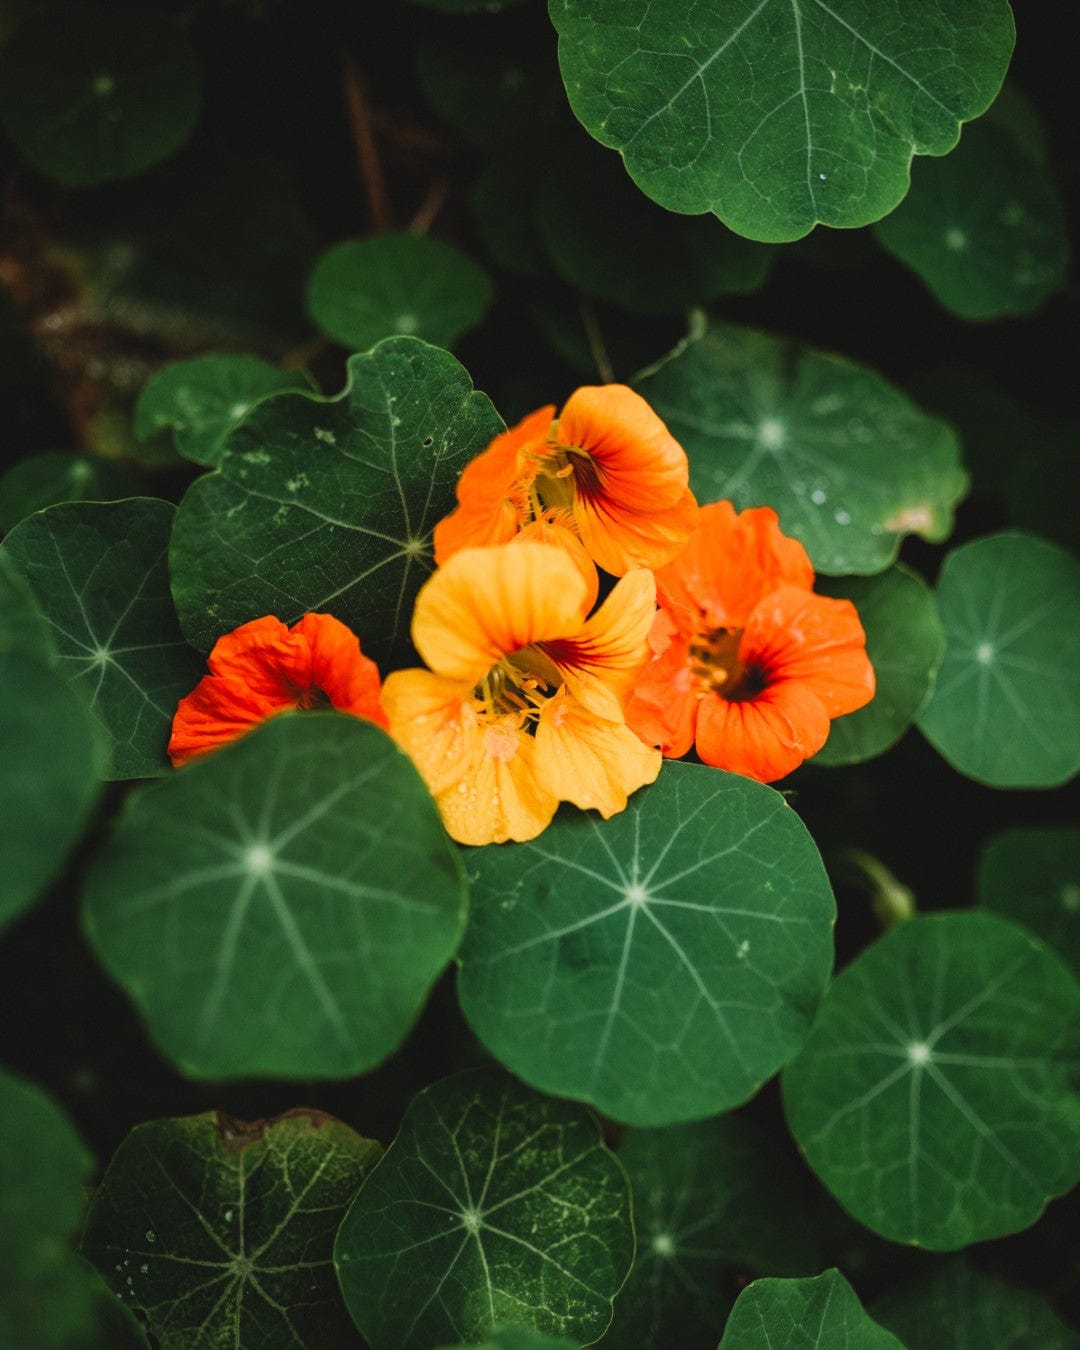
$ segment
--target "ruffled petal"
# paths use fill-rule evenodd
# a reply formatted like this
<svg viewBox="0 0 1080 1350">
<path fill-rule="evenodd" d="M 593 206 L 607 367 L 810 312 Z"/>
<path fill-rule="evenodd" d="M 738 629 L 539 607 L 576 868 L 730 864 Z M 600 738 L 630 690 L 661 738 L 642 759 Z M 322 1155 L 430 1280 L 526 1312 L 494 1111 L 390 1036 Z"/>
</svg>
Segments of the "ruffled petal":
<svg viewBox="0 0 1080 1350">
<path fill-rule="evenodd" d="M 312 686 L 324 694 L 335 709 L 373 721 L 385 729 L 388 721 L 381 705 L 381 683 L 378 668 L 371 659 L 363 655 L 357 636 L 344 624 L 329 614 L 307 613 L 290 631 L 306 639 L 310 650 L 310 673 Z"/>
<path fill-rule="evenodd" d="M 269 717 L 297 706 L 296 698 L 290 691 L 268 698 L 264 692 L 254 692 L 246 679 L 231 675 L 206 675 L 193 691 L 179 701 L 173 721 L 167 752 L 174 766 L 178 767 L 193 758 L 219 748 L 243 735 Z"/>
<path fill-rule="evenodd" d="M 626 506 L 605 494 L 587 497 L 579 493 L 574 499 L 573 515 L 582 543 L 600 567 L 618 577 L 637 567 L 660 568 L 681 552 L 697 521 L 699 507 L 692 493 L 686 488 L 672 505 L 640 509 Z"/>
<path fill-rule="evenodd" d="M 700 702 L 697 715 L 696 744 L 697 752 L 704 763 L 765 782 L 772 782 L 787 775 L 823 746 L 828 735 L 830 720 L 823 706 L 812 690 L 796 681 L 786 681 L 769 687 L 753 699 L 730 701 L 717 694 L 708 694 Z"/>
<path fill-rule="evenodd" d="M 311 687 L 311 654 L 308 642 L 275 617 L 265 616 L 244 624 L 217 640 L 206 662 L 212 676 L 232 677 L 246 682 L 254 700 L 263 700 L 276 707 L 282 699 L 298 703 Z"/>
<path fill-rule="evenodd" d="M 537 768 L 543 784 L 559 798 L 584 809 L 597 809 L 605 819 L 626 808 L 628 795 L 657 777 L 663 760 L 659 752 L 646 746 L 625 724 L 597 717 L 564 688 L 542 708 L 536 735 Z"/>
<path fill-rule="evenodd" d="M 756 606 L 745 629 L 738 654 L 743 665 L 760 669 L 770 686 L 783 682 L 796 682 L 813 693 L 831 719 L 865 706 L 875 694 L 875 674 L 865 650 L 865 634 L 854 605 L 849 601 L 829 598 L 791 587 L 783 587 L 768 595 Z"/>
<path fill-rule="evenodd" d="M 637 680 L 626 708 L 626 723 L 645 744 L 658 747 L 666 757 L 680 758 L 693 746 L 700 698 L 697 686 L 691 674 L 688 639 L 680 635 L 670 637 L 665 648 L 643 671 Z"/>
<path fill-rule="evenodd" d="M 588 588 L 579 566 L 563 548 L 527 542 L 493 548 L 464 550 L 450 558 L 423 586 L 416 601 L 412 627 L 413 641 L 428 667 L 472 689 L 500 659 L 533 643 L 578 631 L 587 613 Z"/>
<path fill-rule="evenodd" d="M 617 722 L 623 720 L 623 709 L 637 678 L 653 654 L 648 638 L 655 616 L 655 582 L 650 571 L 635 569 L 618 582 L 598 610 L 573 634 L 542 644 L 542 650 L 554 663 L 568 688 L 582 704 L 598 716 Z"/>
</svg>

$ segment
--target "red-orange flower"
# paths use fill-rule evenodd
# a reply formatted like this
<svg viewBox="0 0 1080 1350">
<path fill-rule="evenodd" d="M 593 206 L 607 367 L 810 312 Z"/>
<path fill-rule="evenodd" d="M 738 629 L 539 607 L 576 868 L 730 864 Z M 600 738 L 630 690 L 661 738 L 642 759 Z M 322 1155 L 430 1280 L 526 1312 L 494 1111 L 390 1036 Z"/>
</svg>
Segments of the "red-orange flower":
<svg viewBox="0 0 1080 1350">
<path fill-rule="evenodd" d="M 232 741 L 276 713 L 295 709 L 329 707 L 363 717 L 386 729 L 387 721 L 381 705 L 379 672 L 374 662 L 362 654 L 358 640 L 347 626 L 328 614 L 308 613 L 291 628 L 271 615 L 248 622 L 218 640 L 208 658 L 209 673 L 192 692 L 179 701 L 167 750 L 175 766 Z"/>
<path fill-rule="evenodd" d="M 737 514 L 727 501 L 701 508 L 699 523 L 684 552 L 656 575 L 660 609 L 649 638 L 657 655 L 638 680 L 627 710 L 627 722 L 647 743 L 657 745 L 668 757 L 680 757 L 694 744 L 703 762 L 769 783 L 784 776 L 825 745 L 831 719 L 864 706 L 873 696 L 876 678 L 865 651 L 865 635 L 853 604 L 813 594 L 813 567 L 801 544 L 781 533 L 775 511 L 760 507 Z"/>
<path fill-rule="evenodd" d="M 577 537 L 595 563 L 617 577 L 636 567 L 659 567 L 675 556 L 685 543 L 696 520 L 697 504 L 688 487 L 687 455 L 646 401 L 624 385 L 579 387 L 556 418 L 554 405 L 541 408 L 493 440 L 489 447 L 466 466 L 457 485 L 458 508 L 434 528 L 435 559 L 440 564 L 462 548 L 506 543 L 533 521 L 546 521 L 561 531 Z"/>
<path fill-rule="evenodd" d="M 546 828 L 561 800 L 610 816 L 626 807 L 628 794 L 656 778 L 662 758 L 628 729 L 623 705 L 650 655 L 647 635 L 655 613 L 655 584 L 650 572 L 640 568 L 622 577 L 595 614 L 589 615 L 596 589 L 564 549 L 528 540 L 495 547 L 462 550 L 434 573 L 418 594 L 412 626 L 413 641 L 430 669 L 399 670 L 387 676 L 383 698 L 392 734 L 409 754 L 436 799 L 447 830 L 457 841 L 473 845 L 530 839 Z"/>
</svg>

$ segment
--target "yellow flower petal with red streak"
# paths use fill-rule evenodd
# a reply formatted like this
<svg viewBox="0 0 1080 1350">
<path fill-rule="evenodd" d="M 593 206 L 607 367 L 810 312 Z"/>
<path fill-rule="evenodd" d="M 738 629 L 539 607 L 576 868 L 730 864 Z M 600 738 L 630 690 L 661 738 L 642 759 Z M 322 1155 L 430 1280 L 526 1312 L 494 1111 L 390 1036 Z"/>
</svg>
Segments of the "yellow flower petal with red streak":
<svg viewBox="0 0 1080 1350">
<path fill-rule="evenodd" d="M 540 544 L 522 543 L 487 549 L 467 549 L 453 555 L 423 586 L 417 598 L 412 625 L 413 642 L 429 668 L 472 689 L 503 657 L 542 640 L 578 631 L 587 613 L 588 587 L 580 568 L 565 550 Z"/>
<path fill-rule="evenodd" d="M 542 781 L 559 798 L 584 809 L 597 809 L 605 819 L 626 808 L 628 795 L 657 778 L 663 759 L 659 751 L 646 746 L 624 723 L 599 718 L 564 687 L 542 710 L 536 735 L 537 768 Z"/>
</svg>

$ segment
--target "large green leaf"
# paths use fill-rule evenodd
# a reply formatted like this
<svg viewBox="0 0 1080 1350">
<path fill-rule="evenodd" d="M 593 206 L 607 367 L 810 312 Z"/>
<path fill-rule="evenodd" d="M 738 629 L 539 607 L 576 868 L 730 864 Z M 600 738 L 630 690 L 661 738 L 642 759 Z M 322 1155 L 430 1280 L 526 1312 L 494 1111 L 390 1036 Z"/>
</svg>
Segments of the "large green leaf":
<svg viewBox="0 0 1080 1350">
<path fill-rule="evenodd" d="M 918 726 L 938 751 L 961 773 L 995 787 L 1053 787 L 1068 780 L 1080 767 L 1080 563 L 1064 550 L 1034 536 L 1015 531 L 983 537 L 954 550 L 946 558 L 938 580 L 937 603 L 946 638 L 946 650 L 930 700 L 918 719 Z"/>
<path fill-rule="evenodd" d="M 865 708 L 832 721 L 828 741 L 813 761 L 820 765 L 838 765 L 859 762 L 881 754 L 899 740 L 929 698 L 932 683 L 944 652 L 944 636 L 933 596 L 922 579 L 900 564 L 870 578 L 823 578 L 816 588 L 824 594 L 850 599 L 855 605 L 867 636 L 867 652 L 875 670 L 876 688 L 873 700 Z"/>
<path fill-rule="evenodd" d="M 90 1203 L 81 1245 L 115 1293 L 144 1315 L 162 1350 L 183 1350 L 195 1346 L 250 1346 L 265 1350 L 308 1347 L 330 1350 L 356 1346 L 356 1337 L 340 1299 L 331 1259 L 335 1231 L 358 1187 L 381 1153 L 381 1147 L 322 1112 L 298 1109 L 270 1121 L 243 1122 L 216 1112 L 137 1125 L 121 1143 Z"/>
<path fill-rule="evenodd" d="M 802 1209 L 804 1169 L 799 1169 L 789 1144 L 739 1116 L 726 1117 L 657 1129 L 628 1129 L 619 1141 L 618 1155 L 631 1180 L 638 1248 L 631 1275 L 616 1301 L 615 1321 L 603 1340 L 604 1350 L 713 1350 L 737 1291 L 736 1268 L 774 1274 L 801 1274 L 816 1269 L 815 1246 L 807 1213 Z"/>
<path fill-rule="evenodd" d="M 56 652 L 49 626 L 38 606 L 29 585 L 5 551 L 0 547 L 0 651 L 16 651 L 50 665 L 56 660 Z"/>
<path fill-rule="evenodd" d="M 748 1286 L 739 1297 L 729 1319 L 719 1350 L 824 1350 L 905 1350 L 901 1343 L 866 1313 L 853 1289 L 838 1270 L 833 1269 L 811 1279 L 761 1279 Z"/>
<path fill-rule="evenodd" d="M 290 390 L 311 391 L 313 382 L 303 370 L 283 370 L 253 356 L 215 353 L 166 365 L 144 386 L 135 411 L 135 436 L 144 441 L 163 429 L 171 430 L 178 454 L 201 465 L 215 466 L 220 463 L 228 435 L 256 403 L 273 394 Z"/>
<path fill-rule="evenodd" d="M 137 476 L 95 455 L 66 452 L 48 452 L 31 456 L 15 465 L 0 477 L 0 532 L 8 531 L 29 514 L 62 502 L 114 500 L 135 495 L 142 489 Z"/>
<path fill-rule="evenodd" d="M 817 850 L 804 826 L 779 793 L 752 780 L 699 765 L 668 763 L 656 783 L 633 796 L 626 811 L 605 822 L 583 813 L 563 811 L 539 839 L 518 846 L 490 846 L 467 855 L 474 900 L 459 973 L 459 997 L 467 1019 L 487 1048 L 518 1075 L 545 1091 L 588 1101 L 610 1116 L 633 1124 L 658 1125 L 709 1116 L 744 1102 L 799 1049 L 832 965 L 833 897 Z"/>
<path fill-rule="evenodd" d="M 175 509 L 170 503 L 155 498 L 130 498 L 116 503 L 63 503 L 27 518 L 6 536 L 3 548 L 30 585 L 51 627 L 59 658 L 59 669 L 86 692 L 111 741 L 110 778 L 150 777 L 167 771 L 166 748 L 177 703 L 198 681 L 205 669 L 180 632 L 170 592 L 166 557 Z"/>
<path fill-rule="evenodd" d="M 688 450 L 692 486 L 701 502 L 729 498 L 738 509 L 765 504 L 777 509 L 783 531 L 803 541 L 817 570 L 833 574 L 881 572 L 896 556 L 902 536 L 911 531 L 938 542 L 952 529 L 952 509 L 968 487 L 955 434 L 945 423 L 926 415 L 876 373 L 835 356 L 754 331 L 725 326 L 697 327 L 688 340 L 635 383 Z"/>
<path fill-rule="evenodd" d="M 586 128 L 603 144 L 621 151 L 631 176 L 648 195 L 672 210 L 691 213 L 713 211 L 731 228 L 754 239 L 780 241 L 801 238 L 819 222 L 835 226 L 864 226 L 892 210 L 906 193 L 914 154 L 944 155 L 956 144 L 961 122 L 977 116 L 991 103 L 1005 75 L 1015 36 L 1007 0 L 941 0 L 933 6 L 899 7 L 890 0 L 741 0 L 703 7 L 690 0 L 627 4 L 625 0 L 549 0 L 550 15 L 560 35 L 559 59 L 571 106 Z"/>
<path fill-rule="evenodd" d="M 873 1317 L 901 1338 L 908 1350 L 945 1350 L 955 1346 L 992 1347 L 996 1350 L 1080 1350 L 1080 1337 L 1064 1325 L 1039 1295 L 993 1280 L 956 1258 L 884 1296 L 873 1305 Z"/>
<path fill-rule="evenodd" d="M 962 318 L 976 320 L 1031 313 L 1064 281 L 1069 253 L 1064 208 L 1045 166 L 1033 162 L 1004 129 L 981 122 L 966 129 L 958 148 L 945 159 L 924 161 L 914 169 L 912 190 L 898 208 L 874 228 L 880 242 L 921 277 L 939 301 Z"/>
<path fill-rule="evenodd" d="M 773 251 L 733 234 L 711 217 L 686 217 L 667 212 L 643 196 L 626 176 L 617 160 L 590 146 L 559 155 L 543 180 L 537 199 L 537 219 L 543 243 L 556 270 L 565 280 L 587 293 L 640 312 L 666 314 L 711 301 L 722 294 L 754 291 L 764 282 Z"/>
<path fill-rule="evenodd" d="M 408 653 L 408 629 L 416 592 L 433 567 L 431 533 L 437 521 L 455 507 L 454 487 L 461 468 L 504 428 L 486 395 L 474 391 L 465 369 L 449 354 L 413 338 L 395 338 L 349 360 L 349 385 L 339 398 L 327 401 L 288 393 L 252 410 L 232 435 L 218 472 L 202 476 L 189 490 L 178 509 L 170 558 L 177 607 L 186 633 L 197 647 L 209 648 L 218 636 L 253 618 L 272 613 L 290 624 L 307 612 L 329 609 L 357 632 L 366 653 L 385 663 Z"/>
<path fill-rule="evenodd" d="M 307 306 L 310 318 L 324 332 L 353 349 L 363 350 L 392 335 L 412 335 L 446 348 L 479 322 L 493 295 L 491 283 L 478 265 L 450 245 L 429 237 L 402 233 L 343 241 L 319 257 L 308 283 Z"/>
<path fill-rule="evenodd" d="M 452 1347 L 443 1347 L 443 1350 L 577 1350 L 576 1344 L 562 1337 L 552 1336 L 529 1327 L 507 1324 L 498 1328 L 477 1347 L 477 1342 L 472 1342 Z"/>
<path fill-rule="evenodd" d="M 1007 830 L 991 839 L 980 854 L 976 884 L 978 898 L 985 907 L 1025 925 L 1055 949 L 1080 977 L 1080 828 L 1061 826 Z"/>
<path fill-rule="evenodd" d="M 156 1044 L 190 1075 L 203 1077 L 274 1076 L 309 1078 L 352 1075 L 374 1067 L 400 1044 L 461 937 L 466 895 L 458 856 L 446 837 L 431 797 L 405 755 L 373 724 L 330 711 L 278 715 L 236 743 L 196 762 L 159 786 L 131 798 L 112 838 L 94 858 L 86 879 L 85 924 L 101 962 L 139 1005 Z"/>
<path fill-rule="evenodd" d="M 348 1309 L 374 1350 L 421 1350 L 445 1342 L 483 1340 L 501 1323 L 512 1322 L 587 1344 L 598 1338 L 612 1319 L 612 1300 L 626 1278 L 635 1251 L 629 1195 L 623 1170 L 603 1144 L 596 1120 L 582 1107 L 540 1096 L 497 1071 L 477 1069 L 446 1079 L 421 1092 L 409 1106 L 395 1141 L 369 1177 L 342 1224 L 335 1247 L 335 1261 Z"/>
<path fill-rule="evenodd" d="M 78 1334 L 94 1323 L 94 1282 L 69 1245 L 79 1226 L 83 1187 L 89 1179 L 92 1161 L 67 1117 L 35 1086 L 0 1070 L 0 1344 L 15 1350 L 67 1350 L 78 1343 Z"/>
<path fill-rule="evenodd" d="M 98 795 L 105 756 L 102 733 L 84 698 L 58 672 L 22 650 L 3 650 L 0 638 L 0 822 L 0 927 L 32 903 L 61 871 L 68 852 L 80 836 Z"/>
<path fill-rule="evenodd" d="M 192 49 L 178 25 L 149 8 L 96 3 L 54 4 L 31 14 L 19 27 L 0 56 L 0 121 L 17 146 L 38 168 L 68 186 L 87 186 L 135 174 L 175 152 L 194 128 L 200 101 L 199 77 Z"/>
<path fill-rule="evenodd" d="M 862 953 L 832 984 L 802 1051 L 783 1075 L 784 1102 L 790 1126 L 807 1160 L 844 1207 L 861 1223 L 886 1237 L 945 1251 L 1021 1229 L 1034 1222 L 1048 1200 L 1080 1181 L 1080 1099 L 1073 1084 L 1080 1052 L 1080 987 L 1058 958 L 1017 926 L 982 912 L 959 912 L 913 920 L 895 928 Z"/>
</svg>

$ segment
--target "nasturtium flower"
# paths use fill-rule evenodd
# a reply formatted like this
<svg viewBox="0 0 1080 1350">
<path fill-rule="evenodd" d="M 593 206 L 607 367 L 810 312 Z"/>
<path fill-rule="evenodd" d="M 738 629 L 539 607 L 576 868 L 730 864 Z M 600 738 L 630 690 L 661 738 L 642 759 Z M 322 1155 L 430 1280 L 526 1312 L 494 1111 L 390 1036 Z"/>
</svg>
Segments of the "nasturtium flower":
<svg viewBox="0 0 1080 1350">
<path fill-rule="evenodd" d="M 567 533 L 579 539 L 592 561 L 618 577 L 637 567 L 659 568 L 681 550 L 697 518 L 697 504 L 689 488 L 686 453 L 646 401 L 623 384 L 579 387 L 556 418 L 554 404 L 541 408 L 499 436 L 464 468 L 457 486 L 458 508 L 438 523 L 434 531 L 435 561 L 441 564 L 461 549 L 506 543 L 532 522 L 543 521 L 556 528 L 552 539 Z"/>
<path fill-rule="evenodd" d="M 853 604 L 813 593 L 813 567 L 801 543 L 782 534 L 774 510 L 758 507 L 737 514 L 728 501 L 702 507 L 698 525 L 683 553 L 656 574 L 659 609 L 649 638 L 656 655 L 639 678 L 627 709 L 627 721 L 647 743 L 658 746 L 667 757 L 681 757 L 694 745 L 702 762 L 769 783 L 786 775 L 825 744 L 831 719 L 866 705 L 875 693 L 875 676 L 865 650 L 865 634 Z"/>
<path fill-rule="evenodd" d="M 380 678 L 376 664 L 362 653 L 358 639 L 347 626 L 328 614 L 309 613 L 290 628 L 272 615 L 253 620 L 218 639 L 208 658 L 209 673 L 190 694 L 179 700 L 167 752 L 176 766 L 234 740 L 277 712 L 326 706 L 371 720 L 385 729 L 387 721 L 380 702 Z"/>
<path fill-rule="evenodd" d="M 647 638 L 655 613 L 655 585 L 651 572 L 637 568 L 619 580 L 601 606 L 590 616 L 595 591 L 574 559 L 560 547 L 529 540 L 457 552 L 428 579 L 417 597 L 412 626 L 413 642 L 429 669 L 409 669 L 388 674 L 382 695 L 392 734 L 410 755 L 438 803 L 446 829 L 459 842 L 476 845 L 533 838 L 547 826 L 562 800 L 608 817 L 625 808 L 628 794 L 655 779 L 661 764 L 660 752 L 646 746 L 625 724 L 624 706 L 635 680 L 652 653 Z"/>
</svg>

